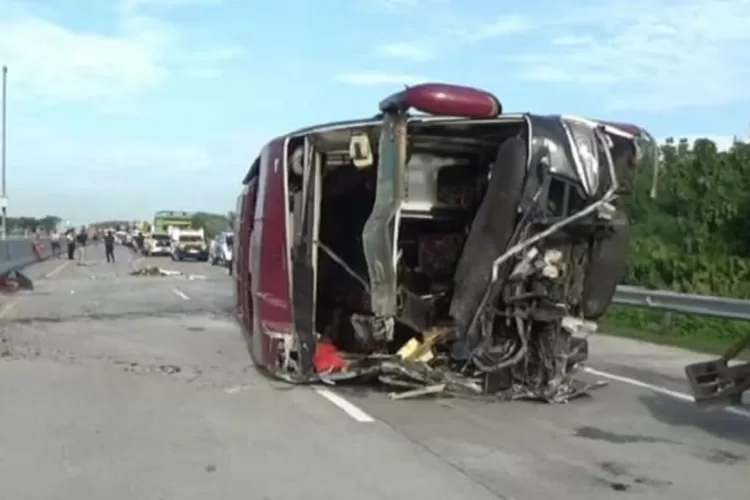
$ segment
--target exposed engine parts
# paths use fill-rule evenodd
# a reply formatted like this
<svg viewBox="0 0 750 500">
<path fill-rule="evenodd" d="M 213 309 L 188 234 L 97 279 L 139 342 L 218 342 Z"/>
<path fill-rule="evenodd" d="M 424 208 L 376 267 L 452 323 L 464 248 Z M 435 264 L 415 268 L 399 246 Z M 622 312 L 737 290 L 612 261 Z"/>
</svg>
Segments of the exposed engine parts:
<svg viewBox="0 0 750 500">
<path fill-rule="evenodd" d="M 565 150 L 574 155 L 576 145 L 553 135 L 556 126 L 564 131 L 565 121 L 543 120 L 548 134 L 529 151 L 529 141 L 514 136 L 501 141 L 497 151 L 474 155 L 488 160 L 486 171 L 480 161 L 429 161 L 423 149 L 408 162 L 405 186 L 398 185 L 398 168 L 392 168 L 389 180 L 357 184 L 351 174 L 336 180 L 347 167 L 340 167 L 323 179 L 323 216 L 319 244 L 334 266 L 347 273 L 352 288 L 335 290 L 344 283 L 328 265 L 320 267 L 326 279 L 319 290 L 339 296 L 335 313 L 322 343 L 339 347 L 336 376 L 320 357 L 317 371 L 325 373 L 326 380 L 359 378 L 377 373 L 381 382 L 407 387 L 418 395 L 447 391 L 509 399 L 528 398 L 561 403 L 594 387 L 574 380 L 575 366 L 587 358 L 587 336 L 597 330 L 595 321 L 602 315 L 624 270 L 629 236 L 627 219 L 617 210 L 617 185 L 610 156 L 602 153 L 593 165 L 600 170 L 598 192 L 587 194 L 573 175 L 573 166 L 559 163 L 567 157 L 558 153 Z M 337 186 L 336 190 L 369 202 L 363 204 L 347 203 L 349 213 L 362 209 L 361 215 L 346 214 L 346 219 L 327 218 L 326 181 Z M 361 220 L 374 221 L 376 203 L 387 213 L 389 204 L 401 215 L 394 240 L 373 239 L 374 222 L 369 226 Z M 432 193 L 429 210 L 424 213 L 425 202 L 409 199 L 409 179 L 426 180 L 417 173 L 422 169 L 437 184 L 419 187 L 419 194 Z M 413 341 L 432 354 L 418 362 L 401 351 Z M 382 194 L 379 203 L 374 192 L 385 182 L 397 196 Z M 370 284 L 374 278 L 379 285 L 374 294 L 382 296 L 378 308 Z M 587 136 L 593 143 L 602 138 L 594 127 Z M 387 255 L 396 253 L 391 274 Z M 351 246 L 351 241 L 362 241 L 363 251 Z M 344 177 L 351 183 L 348 189 L 340 189 Z M 437 327 L 442 333 L 436 337 L 427 334 Z M 352 226 L 346 220 L 353 216 L 360 222 Z M 346 352 L 360 355 L 348 358 Z"/>
</svg>

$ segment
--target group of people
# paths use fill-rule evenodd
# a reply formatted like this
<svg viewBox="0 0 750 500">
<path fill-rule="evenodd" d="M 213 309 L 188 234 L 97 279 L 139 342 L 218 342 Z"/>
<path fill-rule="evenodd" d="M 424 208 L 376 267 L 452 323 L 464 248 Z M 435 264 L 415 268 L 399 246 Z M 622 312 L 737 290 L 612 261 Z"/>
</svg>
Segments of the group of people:
<svg viewBox="0 0 750 500">
<path fill-rule="evenodd" d="M 52 232 L 50 236 L 53 259 L 61 258 L 62 239 L 64 239 L 67 246 L 67 256 L 69 260 L 77 260 L 79 266 L 84 263 L 86 255 L 86 247 L 89 240 L 89 232 L 86 226 L 81 226 L 77 232 L 74 228 L 69 228 L 62 234 L 56 230 Z M 96 244 L 102 238 L 105 245 L 105 251 L 107 262 L 115 263 L 114 247 L 115 243 L 115 237 L 112 230 L 107 230 L 101 237 L 97 231 L 92 238 Z"/>
</svg>

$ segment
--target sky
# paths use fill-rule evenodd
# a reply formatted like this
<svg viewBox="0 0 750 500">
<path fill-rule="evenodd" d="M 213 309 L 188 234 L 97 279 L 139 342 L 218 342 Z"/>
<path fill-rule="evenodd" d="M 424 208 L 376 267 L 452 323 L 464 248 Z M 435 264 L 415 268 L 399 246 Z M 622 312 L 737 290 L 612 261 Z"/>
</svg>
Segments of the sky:
<svg viewBox="0 0 750 500">
<path fill-rule="evenodd" d="M 0 0 L 0 64 L 8 65 L 7 157 L 9 216 L 53 214 L 78 223 L 116 218 L 149 219 L 156 210 L 201 210 L 223 212 L 233 209 L 245 172 L 268 139 L 299 127 L 335 120 L 374 115 L 379 100 L 406 85 L 423 82 L 447 82 L 479 87 L 497 94 L 506 110 L 570 114 L 632 122 L 644 127 L 657 137 L 709 137 L 726 146 L 734 136 L 746 138 L 750 129 L 750 0 L 642 0 L 501 2 L 493 0 Z"/>
</svg>

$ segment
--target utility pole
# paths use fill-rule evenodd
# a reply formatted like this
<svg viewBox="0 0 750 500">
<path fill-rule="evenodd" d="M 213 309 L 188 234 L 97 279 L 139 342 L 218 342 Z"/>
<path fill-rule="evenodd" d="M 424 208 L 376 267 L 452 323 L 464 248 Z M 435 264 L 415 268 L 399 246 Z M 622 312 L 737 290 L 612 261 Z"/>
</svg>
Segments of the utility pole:
<svg viewBox="0 0 750 500">
<path fill-rule="evenodd" d="M 2 232 L 0 236 L 4 239 L 7 237 L 7 210 L 8 202 L 7 197 L 6 174 L 6 165 L 7 157 L 6 153 L 7 141 L 6 124 L 7 126 L 7 78 L 8 70 L 7 66 L 2 66 L 2 111 L 1 152 L 1 156 L 2 182 L 0 196 L 0 207 L 2 211 Z"/>
</svg>

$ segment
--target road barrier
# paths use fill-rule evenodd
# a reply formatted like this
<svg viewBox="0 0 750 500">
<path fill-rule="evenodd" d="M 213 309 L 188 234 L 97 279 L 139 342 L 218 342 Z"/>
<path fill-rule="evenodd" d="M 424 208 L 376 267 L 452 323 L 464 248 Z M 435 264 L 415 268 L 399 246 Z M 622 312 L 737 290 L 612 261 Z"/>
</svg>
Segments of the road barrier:
<svg viewBox="0 0 750 500">
<path fill-rule="evenodd" d="M 6 239 L 0 241 L 0 289 L 11 290 L 22 288 L 28 289 L 33 288 L 33 284 L 29 278 L 23 273 L 23 269 L 32 264 L 40 261 L 45 260 L 51 256 L 51 246 L 49 240 L 19 239 Z"/>
<path fill-rule="evenodd" d="M 729 319 L 750 320 L 750 300 L 682 293 L 665 290 L 652 290 L 641 287 L 623 285 L 618 287 L 613 302 L 614 304 L 687 314 L 707 316 Z"/>
</svg>

